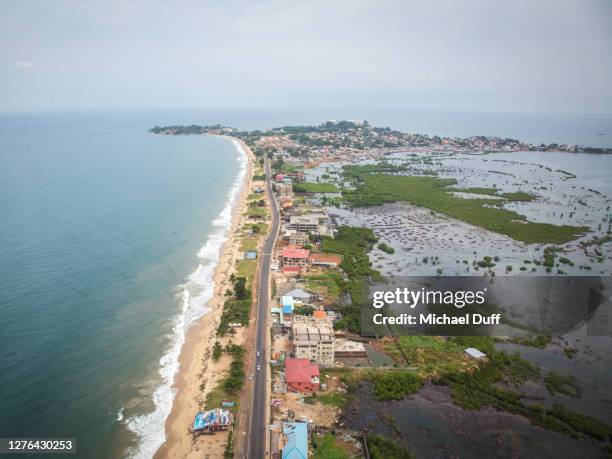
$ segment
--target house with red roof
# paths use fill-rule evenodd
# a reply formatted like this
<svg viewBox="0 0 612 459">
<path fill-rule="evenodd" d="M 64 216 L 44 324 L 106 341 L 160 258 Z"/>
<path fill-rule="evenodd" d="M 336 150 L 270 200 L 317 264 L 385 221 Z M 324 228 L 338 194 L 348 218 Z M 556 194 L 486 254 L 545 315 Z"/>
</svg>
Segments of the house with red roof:
<svg viewBox="0 0 612 459">
<path fill-rule="evenodd" d="M 282 249 L 282 262 L 283 266 L 299 266 L 299 267 L 308 265 L 310 261 L 309 257 L 310 251 L 299 246 L 290 245 Z"/>
<path fill-rule="evenodd" d="M 297 392 L 310 392 L 319 391 L 320 387 L 320 382 L 319 378 L 320 374 L 318 365 L 311 363 L 307 358 L 289 358 L 285 360 L 285 377 L 288 389 Z"/>
</svg>

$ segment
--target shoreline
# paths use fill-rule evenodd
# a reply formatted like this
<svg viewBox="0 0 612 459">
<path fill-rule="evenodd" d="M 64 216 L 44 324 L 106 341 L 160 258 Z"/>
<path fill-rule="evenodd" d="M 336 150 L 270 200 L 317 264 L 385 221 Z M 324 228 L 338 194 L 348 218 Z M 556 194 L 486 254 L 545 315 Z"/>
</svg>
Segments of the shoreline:
<svg viewBox="0 0 612 459">
<path fill-rule="evenodd" d="M 229 366 L 230 358 L 222 358 L 217 362 L 213 362 L 211 356 L 212 346 L 216 338 L 216 331 L 221 315 L 225 299 L 224 294 L 232 268 L 240 253 L 240 238 L 236 233 L 240 227 L 242 216 L 246 209 L 246 200 L 251 187 L 255 160 L 254 155 L 244 142 L 229 136 L 220 136 L 233 142 L 247 157 L 246 175 L 231 210 L 231 222 L 227 232 L 227 238 L 219 250 L 219 260 L 213 270 L 213 296 L 206 304 L 207 312 L 196 320 L 188 329 L 178 358 L 179 368 L 176 374 L 172 388 L 175 393 L 171 410 L 164 423 L 165 441 L 156 451 L 154 458 L 177 457 L 187 457 L 191 454 L 197 454 L 197 443 L 193 443 L 188 430 L 195 414 L 200 408 L 207 395 L 215 386 L 223 374 L 224 368 Z M 239 341 L 244 333 L 242 329 L 233 340 Z"/>
</svg>

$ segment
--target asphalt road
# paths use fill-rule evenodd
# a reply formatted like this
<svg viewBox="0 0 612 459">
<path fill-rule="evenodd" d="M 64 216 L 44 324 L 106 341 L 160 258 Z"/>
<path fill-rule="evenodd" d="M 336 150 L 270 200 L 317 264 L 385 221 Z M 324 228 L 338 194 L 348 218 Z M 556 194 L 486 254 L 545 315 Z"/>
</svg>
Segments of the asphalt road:
<svg viewBox="0 0 612 459">
<path fill-rule="evenodd" d="M 267 317 L 269 306 L 269 284 L 271 256 L 279 228 L 279 213 L 275 198 L 272 191 L 272 185 L 269 161 L 266 157 L 265 164 L 267 178 L 266 185 L 271 200 L 272 222 L 271 230 L 264 244 L 258 287 L 257 306 L 256 341 L 256 351 L 260 351 L 260 356 L 256 357 L 254 376 L 254 387 L 252 399 L 252 407 L 248 424 L 247 457 L 255 459 L 266 458 L 268 446 L 266 442 L 266 430 L 268 426 L 267 411 L 267 393 L 269 362 L 267 343 L 268 330 Z M 258 364 L 261 370 L 256 369 Z"/>
</svg>

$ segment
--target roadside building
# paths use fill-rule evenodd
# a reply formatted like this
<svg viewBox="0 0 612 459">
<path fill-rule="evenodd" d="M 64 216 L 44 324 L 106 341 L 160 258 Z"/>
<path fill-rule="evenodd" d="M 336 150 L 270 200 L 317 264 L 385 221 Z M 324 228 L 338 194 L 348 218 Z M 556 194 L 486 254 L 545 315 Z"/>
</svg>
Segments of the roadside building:
<svg viewBox="0 0 612 459">
<path fill-rule="evenodd" d="M 282 459 L 308 459 L 308 428 L 306 423 L 302 422 L 283 422 L 283 434 L 285 443 L 282 449 Z"/>
<path fill-rule="evenodd" d="M 283 324 L 290 324 L 292 320 L 293 316 L 294 308 L 295 305 L 293 297 L 289 296 L 281 296 L 281 302 L 282 314 L 281 321 Z"/>
<path fill-rule="evenodd" d="M 325 367 L 333 366 L 335 361 L 335 340 L 332 322 L 330 320 L 303 316 L 294 316 L 292 324 L 294 351 L 296 358 L 304 358 Z"/>
<path fill-rule="evenodd" d="M 279 196 L 283 197 L 287 197 L 292 195 L 293 190 L 291 182 L 285 182 L 284 180 L 281 182 L 276 184 L 276 190 Z"/>
<path fill-rule="evenodd" d="M 291 296 L 293 297 L 295 301 L 299 301 L 300 302 L 305 303 L 309 302 L 313 295 L 303 289 L 297 288 L 286 293 L 287 296 Z"/>
<path fill-rule="evenodd" d="M 283 239 L 291 245 L 297 245 L 301 246 L 309 242 L 309 238 L 308 234 L 294 230 L 286 230 L 283 235 Z"/>
<path fill-rule="evenodd" d="M 299 266 L 297 267 L 307 266 L 309 262 L 309 250 L 302 248 L 298 246 L 286 246 L 282 251 L 282 260 L 283 266 Z"/>
<path fill-rule="evenodd" d="M 311 363 L 308 359 L 302 358 L 290 358 L 285 360 L 285 378 L 288 390 L 291 390 L 297 392 L 312 392 L 319 391 L 320 387 L 320 382 L 319 378 L 320 374 L 318 365 Z"/>
<path fill-rule="evenodd" d="M 286 276 L 294 277 L 299 275 L 301 271 L 301 267 L 299 266 L 283 266 L 282 269 L 282 273 Z"/>
</svg>

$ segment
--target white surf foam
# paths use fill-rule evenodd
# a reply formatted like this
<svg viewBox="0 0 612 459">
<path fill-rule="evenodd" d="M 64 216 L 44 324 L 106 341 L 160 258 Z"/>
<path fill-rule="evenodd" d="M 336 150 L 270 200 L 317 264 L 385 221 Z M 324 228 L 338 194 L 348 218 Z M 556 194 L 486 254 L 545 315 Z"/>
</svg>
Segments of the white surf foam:
<svg viewBox="0 0 612 459">
<path fill-rule="evenodd" d="M 127 427 L 138 436 L 139 444 L 128 452 L 128 456 L 136 458 L 151 458 L 166 439 L 165 432 L 165 422 L 170 413 L 175 395 L 173 386 L 179 367 L 179 357 L 188 326 L 208 311 L 206 305 L 214 294 L 213 275 L 220 258 L 220 249 L 228 238 L 233 208 L 245 181 L 248 161 L 246 152 L 238 141 L 231 139 L 239 153 L 238 158 L 240 169 L 223 209 L 213 223 L 213 230 L 197 254 L 200 259 L 200 263 L 194 272 L 190 274 L 182 288 L 182 304 L 181 311 L 174 320 L 169 351 L 159 360 L 160 367 L 159 372 L 162 382 L 153 393 L 154 411 L 144 415 L 133 417 L 127 420 Z"/>
</svg>

